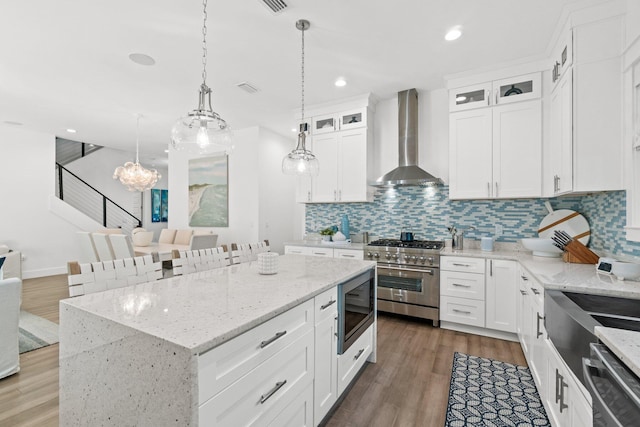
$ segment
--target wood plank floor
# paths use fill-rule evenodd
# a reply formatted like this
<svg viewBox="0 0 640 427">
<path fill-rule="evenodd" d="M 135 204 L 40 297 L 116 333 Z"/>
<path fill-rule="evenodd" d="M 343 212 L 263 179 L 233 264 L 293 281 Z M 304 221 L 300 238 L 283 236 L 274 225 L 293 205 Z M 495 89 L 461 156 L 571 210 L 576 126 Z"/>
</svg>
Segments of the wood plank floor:
<svg viewBox="0 0 640 427">
<path fill-rule="evenodd" d="M 367 366 L 349 393 L 327 422 L 327 427 L 368 427 L 443 426 L 448 395 L 453 356 L 456 351 L 522 365 L 527 365 L 519 344 L 431 327 L 429 322 L 408 319 L 380 313 L 378 320 L 378 362 Z M 58 344 L 20 355 L 21 370 L 18 374 L 0 380 L 0 426 L 58 426 Z M 58 323 L 59 319 L 58 300 L 69 297 L 65 275 L 28 280 L 23 281 L 23 309 Z"/>
</svg>

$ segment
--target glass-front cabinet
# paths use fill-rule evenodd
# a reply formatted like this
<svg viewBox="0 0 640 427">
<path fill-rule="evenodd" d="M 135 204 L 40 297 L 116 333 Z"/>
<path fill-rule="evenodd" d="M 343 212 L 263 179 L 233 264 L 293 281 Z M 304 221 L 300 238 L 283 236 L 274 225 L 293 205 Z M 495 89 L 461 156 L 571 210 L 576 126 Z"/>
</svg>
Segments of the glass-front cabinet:
<svg viewBox="0 0 640 427">
<path fill-rule="evenodd" d="M 541 77 L 539 72 L 525 75 L 474 85 L 449 90 L 449 99 L 450 111 L 461 111 L 476 108 L 487 107 L 538 98 L 541 96 Z"/>
<path fill-rule="evenodd" d="M 362 108 L 358 109 L 355 109 L 336 114 L 325 115 L 314 117 L 313 120 L 312 133 L 316 135 L 321 134 L 357 128 L 363 127 L 367 127 L 367 116 L 366 108 Z"/>
</svg>

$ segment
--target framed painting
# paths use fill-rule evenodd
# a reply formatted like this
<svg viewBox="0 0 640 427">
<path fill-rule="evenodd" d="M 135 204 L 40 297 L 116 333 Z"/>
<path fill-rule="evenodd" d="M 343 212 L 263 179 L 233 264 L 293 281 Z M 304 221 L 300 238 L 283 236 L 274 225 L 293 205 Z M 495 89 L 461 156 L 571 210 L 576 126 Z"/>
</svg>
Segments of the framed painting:
<svg viewBox="0 0 640 427">
<path fill-rule="evenodd" d="M 228 227 L 228 155 L 194 159 L 189 160 L 189 226 L 196 227 Z"/>
<path fill-rule="evenodd" d="M 168 222 L 168 190 L 162 188 L 161 193 L 161 201 L 160 214 L 161 222 Z"/>
<path fill-rule="evenodd" d="M 151 189 L 151 219 L 152 223 L 161 222 L 161 190 L 157 189 Z"/>
</svg>

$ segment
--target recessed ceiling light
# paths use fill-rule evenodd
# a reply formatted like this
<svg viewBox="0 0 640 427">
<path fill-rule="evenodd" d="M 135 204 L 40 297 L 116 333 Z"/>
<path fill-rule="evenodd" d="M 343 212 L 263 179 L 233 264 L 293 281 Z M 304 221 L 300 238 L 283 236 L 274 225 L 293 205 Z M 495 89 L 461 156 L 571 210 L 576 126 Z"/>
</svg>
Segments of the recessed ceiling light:
<svg viewBox="0 0 640 427">
<path fill-rule="evenodd" d="M 293 132 L 297 132 L 297 129 L 296 128 L 292 128 L 291 131 Z"/>
<path fill-rule="evenodd" d="M 150 56 L 145 54 L 139 53 L 133 53 L 129 54 L 129 59 L 135 63 L 140 64 L 138 65 L 150 66 L 155 64 L 155 59 Z"/>
<path fill-rule="evenodd" d="M 445 35 L 445 40 L 450 41 L 456 40 L 457 39 L 462 35 L 461 28 L 458 26 L 451 28 Z"/>
<path fill-rule="evenodd" d="M 167 149 L 164 150 L 165 153 L 169 153 L 169 150 Z"/>
<path fill-rule="evenodd" d="M 338 87 L 342 87 L 346 86 L 347 83 L 345 79 L 343 78 L 339 78 L 335 81 L 334 85 Z"/>
<path fill-rule="evenodd" d="M 20 122 L 14 121 L 9 120 L 2 122 L 8 125 L 19 126 L 24 125 Z"/>
<path fill-rule="evenodd" d="M 65 130 L 69 133 L 76 133 L 76 130 L 74 129 L 69 128 Z"/>
</svg>

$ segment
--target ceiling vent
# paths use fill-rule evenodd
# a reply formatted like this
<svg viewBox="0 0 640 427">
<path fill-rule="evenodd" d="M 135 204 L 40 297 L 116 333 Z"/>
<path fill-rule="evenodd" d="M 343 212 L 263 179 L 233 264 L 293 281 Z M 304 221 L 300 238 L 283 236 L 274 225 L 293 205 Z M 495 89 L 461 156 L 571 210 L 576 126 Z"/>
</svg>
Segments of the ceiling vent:
<svg viewBox="0 0 640 427">
<path fill-rule="evenodd" d="M 260 90 L 258 89 L 249 83 L 247 82 L 240 82 L 242 83 L 237 83 L 236 86 L 241 89 L 250 94 L 256 93 Z"/>
<path fill-rule="evenodd" d="M 280 0 L 261 0 L 261 2 L 265 4 L 274 14 L 276 14 L 280 13 L 288 7 L 286 3 L 284 1 Z"/>
</svg>

